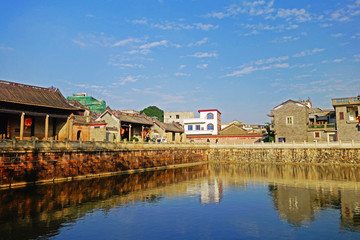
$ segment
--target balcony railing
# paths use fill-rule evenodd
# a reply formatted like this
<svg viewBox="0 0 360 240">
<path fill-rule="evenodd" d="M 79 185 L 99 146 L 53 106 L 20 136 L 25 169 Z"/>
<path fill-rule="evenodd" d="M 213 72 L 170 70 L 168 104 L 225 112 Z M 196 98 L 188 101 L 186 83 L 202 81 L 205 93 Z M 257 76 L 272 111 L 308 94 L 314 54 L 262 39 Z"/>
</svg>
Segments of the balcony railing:
<svg viewBox="0 0 360 240">
<path fill-rule="evenodd" d="M 319 123 L 315 123 L 317 124 L 312 124 L 308 126 L 308 129 L 311 130 L 335 130 L 335 124 L 333 123 L 323 123 L 325 124 Z"/>
</svg>

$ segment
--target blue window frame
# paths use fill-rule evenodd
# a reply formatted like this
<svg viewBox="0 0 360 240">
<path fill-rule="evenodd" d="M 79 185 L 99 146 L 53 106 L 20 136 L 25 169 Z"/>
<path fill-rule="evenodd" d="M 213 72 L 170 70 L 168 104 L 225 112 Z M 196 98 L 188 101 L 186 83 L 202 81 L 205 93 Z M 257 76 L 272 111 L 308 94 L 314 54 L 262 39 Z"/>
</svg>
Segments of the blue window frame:
<svg viewBox="0 0 360 240">
<path fill-rule="evenodd" d="M 214 125 L 210 123 L 210 124 L 207 125 L 207 130 L 214 130 Z"/>
<path fill-rule="evenodd" d="M 200 125 L 195 125 L 195 130 L 200 130 Z"/>
<path fill-rule="evenodd" d="M 192 125 L 188 125 L 188 130 L 190 130 L 188 131 L 193 130 L 193 126 Z"/>
<path fill-rule="evenodd" d="M 207 119 L 214 119 L 214 115 L 212 113 L 208 113 L 207 115 Z"/>
</svg>

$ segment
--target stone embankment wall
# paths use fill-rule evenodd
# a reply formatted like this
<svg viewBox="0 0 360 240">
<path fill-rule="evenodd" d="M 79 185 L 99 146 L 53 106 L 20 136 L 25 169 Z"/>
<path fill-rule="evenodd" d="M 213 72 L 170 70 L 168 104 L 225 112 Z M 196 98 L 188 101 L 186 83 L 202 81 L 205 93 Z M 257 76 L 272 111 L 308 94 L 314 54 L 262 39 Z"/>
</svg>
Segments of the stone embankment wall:
<svg viewBox="0 0 360 240">
<path fill-rule="evenodd" d="M 144 147 L 140 144 L 128 144 L 119 149 L 115 149 L 72 150 L 67 149 L 61 150 L 54 150 L 48 149 L 39 150 L 35 149 L 31 150 L 14 150 L 0 151 L 0 187 L 6 187 L 44 181 L 45 182 L 50 180 L 57 181 L 69 180 L 83 176 L 97 176 L 104 173 L 112 173 L 144 169 L 154 169 L 180 165 L 184 166 L 207 161 L 207 156 L 206 152 L 208 148 L 194 146 L 190 147 L 185 146 L 176 148 L 172 146 L 160 145 L 155 145 Z"/>
<path fill-rule="evenodd" d="M 283 147 L 275 146 L 271 148 L 269 147 L 228 147 L 224 148 L 218 147 L 209 149 L 208 160 L 211 162 L 228 162 L 261 163 L 284 164 L 308 164 L 331 165 L 360 165 L 360 148 L 351 147 L 347 148 L 341 147 L 332 148 L 320 147 Z"/>
</svg>

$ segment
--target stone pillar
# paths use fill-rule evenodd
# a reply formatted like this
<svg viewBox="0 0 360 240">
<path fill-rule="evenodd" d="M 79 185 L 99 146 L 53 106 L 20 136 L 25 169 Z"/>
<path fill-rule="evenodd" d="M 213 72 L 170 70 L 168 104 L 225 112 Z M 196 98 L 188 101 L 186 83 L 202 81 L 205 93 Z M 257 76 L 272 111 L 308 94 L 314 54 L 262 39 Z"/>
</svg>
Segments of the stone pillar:
<svg viewBox="0 0 360 240">
<path fill-rule="evenodd" d="M 182 143 L 186 143 L 186 135 L 187 134 L 183 133 L 181 135 L 181 141 Z"/>
<path fill-rule="evenodd" d="M 24 123 L 25 113 L 23 112 L 21 113 L 20 124 L 20 140 L 23 140 L 24 130 Z"/>
<path fill-rule="evenodd" d="M 172 133 L 171 132 L 167 132 L 166 135 L 166 139 L 168 143 L 172 143 L 173 141 L 172 137 Z"/>
<path fill-rule="evenodd" d="M 120 121 L 117 129 L 117 131 L 116 142 L 120 142 L 121 140 L 121 123 Z"/>
<path fill-rule="evenodd" d="M 179 144 L 180 142 L 180 134 L 179 133 L 175 133 L 175 143 Z"/>
<path fill-rule="evenodd" d="M 44 140 L 48 140 L 48 136 L 49 124 L 49 115 L 47 114 L 45 118 L 45 135 Z"/>
</svg>

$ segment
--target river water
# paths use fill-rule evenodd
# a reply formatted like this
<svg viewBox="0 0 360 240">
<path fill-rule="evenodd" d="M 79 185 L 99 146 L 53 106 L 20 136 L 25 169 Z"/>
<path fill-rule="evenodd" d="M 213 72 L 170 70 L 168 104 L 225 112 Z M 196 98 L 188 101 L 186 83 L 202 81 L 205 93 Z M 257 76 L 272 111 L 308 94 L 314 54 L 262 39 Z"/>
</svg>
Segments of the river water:
<svg viewBox="0 0 360 240">
<path fill-rule="evenodd" d="M 92 179 L 0 191 L 0 239 L 220 239 L 360 239 L 360 169 L 352 167 L 336 167 L 272 165 L 214 164 L 206 164 L 193 167 Z"/>
</svg>

